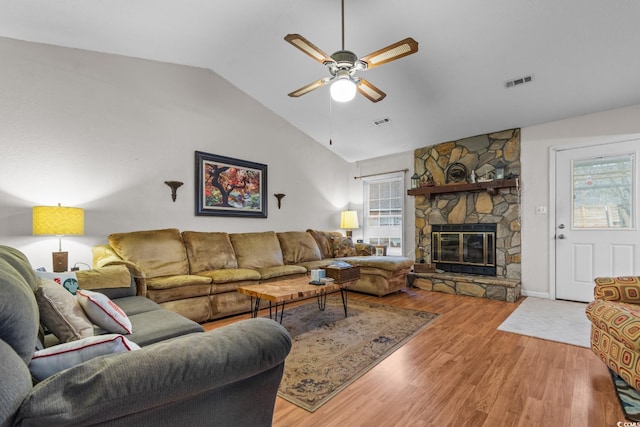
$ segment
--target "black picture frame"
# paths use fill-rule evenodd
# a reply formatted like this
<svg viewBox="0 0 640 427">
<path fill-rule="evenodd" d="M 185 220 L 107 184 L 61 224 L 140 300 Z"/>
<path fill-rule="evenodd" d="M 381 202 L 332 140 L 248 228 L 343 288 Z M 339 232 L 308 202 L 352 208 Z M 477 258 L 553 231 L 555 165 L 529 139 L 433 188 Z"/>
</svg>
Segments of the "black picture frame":
<svg viewBox="0 0 640 427">
<path fill-rule="evenodd" d="M 267 218 L 267 165 L 203 152 L 195 151 L 195 215 L 200 216 L 217 216 Z"/>
</svg>

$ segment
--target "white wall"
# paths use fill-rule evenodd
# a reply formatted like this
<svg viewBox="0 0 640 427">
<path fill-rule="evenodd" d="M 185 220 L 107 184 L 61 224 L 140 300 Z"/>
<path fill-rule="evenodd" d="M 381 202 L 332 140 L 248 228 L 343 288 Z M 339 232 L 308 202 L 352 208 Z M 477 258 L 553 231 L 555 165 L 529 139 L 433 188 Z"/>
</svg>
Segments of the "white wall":
<svg viewBox="0 0 640 427">
<path fill-rule="evenodd" d="M 547 215 L 535 215 L 536 206 L 551 206 L 550 193 L 550 177 L 549 162 L 550 148 L 566 145 L 576 146 L 601 141 L 613 141 L 637 137 L 640 132 L 640 105 L 609 111 L 523 128 L 521 136 L 522 182 L 522 273 L 523 291 L 526 295 L 546 297 L 550 296 L 550 269 L 549 254 L 553 240 L 549 231 L 553 220 L 553 212 L 549 211 Z"/>
<path fill-rule="evenodd" d="M 405 218 L 403 236 L 403 249 L 404 255 L 412 259 L 414 258 L 415 244 L 415 219 L 413 214 L 415 211 L 415 198 L 411 196 L 406 196 L 406 190 L 410 189 L 411 182 L 410 178 L 413 173 L 414 153 L 410 151 L 396 154 L 367 160 L 359 162 L 352 163 L 349 170 L 350 181 L 349 192 L 350 209 L 358 211 L 358 216 L 360 224 L 360 230 L 353 230 L 353 239 L 361 239 L 363 235 L 362 231 L 363 211 L 363 188 L 362 179 L 353 179 L 356 177 L 380 174 L 407 169 L 408 170 L 404 175 L 405 191 L 404 204 Z"/>
<path fill-rule="evenodd" d="M 0 38 L 0 230 L 0 244 L 13 246 L 25 252 L 35 267 L 51 268 L 51 252 L 57 250 L 58 243 L 55 237 L 31 236 L 31 206 L 61 204 L 85 208 L 85 236 L 63 238 L 63 250 L 69 251 L 69 263 L 91 263 L 91 245 L 106 242 L 106 236 L 113 232 L 172 227 L 184 230 L 240 232 L 274 230 L 339 229 L 339 211 L 348 205 L 349 165 L 211 71 L 207 70 Z M 194 216 L 195 150 L 268 164 L 268 219 Z M 172 202 L 166 180 L 183 181 L 176 202 Z M 273 193 L 286 193 L 279 211 Z"/>
</svg>

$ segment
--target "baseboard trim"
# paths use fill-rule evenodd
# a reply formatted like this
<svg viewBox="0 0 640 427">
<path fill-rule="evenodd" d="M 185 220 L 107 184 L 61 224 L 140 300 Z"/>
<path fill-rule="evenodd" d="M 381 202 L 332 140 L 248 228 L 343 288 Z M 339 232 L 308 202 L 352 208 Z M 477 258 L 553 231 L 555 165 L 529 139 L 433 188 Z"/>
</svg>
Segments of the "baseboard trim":
<svg viewBox="0 0 640 427">
<path fill-rule="evenodd" d="M 536 297 L 539 298 L 550 299 L 550 294 L 548 293 L 532 291 L 528 291 L 524 289 L 523 288 L 521 294 L 524 296 Z"/>
</svg>

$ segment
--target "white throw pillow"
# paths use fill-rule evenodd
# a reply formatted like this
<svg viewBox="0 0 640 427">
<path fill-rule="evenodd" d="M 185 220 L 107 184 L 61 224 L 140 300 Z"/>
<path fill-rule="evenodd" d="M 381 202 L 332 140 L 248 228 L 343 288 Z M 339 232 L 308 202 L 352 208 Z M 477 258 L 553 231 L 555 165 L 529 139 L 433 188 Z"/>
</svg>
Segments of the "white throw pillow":
<svg viewBox="0 0 640 427">
<path fill-rule="evenodd" d="M 130 320 L 121 308 L 114 303 L 106 296 L 98 292 L 78 289 L 76 295 L 78 302 L 91 321 L 100 327 L 112 333 L 128 334 L 132 334 L 132 326 Z"/>
<path fill-rule="evenodd" d="M 141 348 L 138 345 L 126 339 L 123 335 L 110 334 L 91 337 L 58 345 L 35 352 L 29 366 L 31 373 L 35 379 L 41 381 L 50 376 L 63 370 L 73 367 L 86 361 L 99 356 L 137 350 Z"/>
</svg>

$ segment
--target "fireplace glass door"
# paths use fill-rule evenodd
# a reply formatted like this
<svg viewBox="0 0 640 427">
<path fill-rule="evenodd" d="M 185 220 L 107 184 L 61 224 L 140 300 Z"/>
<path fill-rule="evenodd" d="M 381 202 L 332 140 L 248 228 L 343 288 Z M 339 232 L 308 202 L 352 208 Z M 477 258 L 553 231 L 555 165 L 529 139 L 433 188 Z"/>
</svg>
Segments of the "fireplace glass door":
<svg viewBox="0 0 640 427">
<path fill-rule="evenodd" d="M 463 233 L 463 252 L 462 261 L 465 263 L 486 265 L 485 255 L 486 253 L 486 246 L 484 237 L 485 233 Z"/>
<path fill-rule="evenodd" d="M 495 231 L 432 231 L 432 240 L 433 262 L 440 268 L 446 271 L 476 274 L 495 275 Z M 449 225 L 448 228 L 452 228 L 455 226 Z"/>
<path fill-rule="evenodd" d="M 460 258 L 460 233 L 439 233 L 439 260 L 442 262 L 459 262 Z"/>
</svg>

